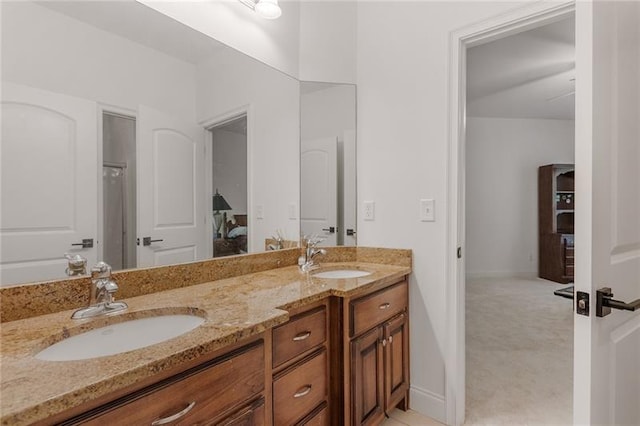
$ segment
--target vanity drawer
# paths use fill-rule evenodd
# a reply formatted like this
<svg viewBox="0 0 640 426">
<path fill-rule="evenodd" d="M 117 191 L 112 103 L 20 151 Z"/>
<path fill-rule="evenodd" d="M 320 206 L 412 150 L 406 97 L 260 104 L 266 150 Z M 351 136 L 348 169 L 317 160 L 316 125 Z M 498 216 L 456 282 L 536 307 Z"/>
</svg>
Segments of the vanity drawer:
<svg viewBox="0 0 640 426">
<path fill-rule="evenodd" d="M 274 425 L 291 425 L 305 416 L 326 399 L 327 393 L 327 353 L 324 349 L 308 360 L 298 365 L 281 376 L 275 379 L 273 385 Z"/>
<path fill-rule="evenodd" d="M 326 339 L 326 307 L 323 306 L 319 308 L 292 318 L 288 323 L 278 327 L 273 330 L 273 366 L 276 367 L 312 348 L 323 343 Z"/>
<path fill-rule="evenodd" d="M 181 424 L 188 425 L 199 423 L 206 423 L 213 420 L 229 410 L 263 391 L 264 387 L 264 346 L 261 342 L 245 347 L 144 389 L 119 399 L 100 408 L 97 414 L 87 413 L 70 424 L 104 425 L 113 424 L 152 424 L 160 419 L 165 419 L 172 416 L 178 417 L 178 413 L 185 413 L 168 424 L 175 425 Z"/>
<path fill-rule="evenodd" d="M 305 418 L 296 425 L 298 426 L 329 426 L 329 416 L 328 412 L 327 403 L 325 402 L 312 413 Z"/>
<path fill-rule="evenodd" d="M 357 335 L 381 323 L 406 309 L 407 305 L 408 295 L 407 282 L 404 281 L 398 284 L 351 302 L 351 327 L 350 325 L 351 336 Z"/>
</svg>

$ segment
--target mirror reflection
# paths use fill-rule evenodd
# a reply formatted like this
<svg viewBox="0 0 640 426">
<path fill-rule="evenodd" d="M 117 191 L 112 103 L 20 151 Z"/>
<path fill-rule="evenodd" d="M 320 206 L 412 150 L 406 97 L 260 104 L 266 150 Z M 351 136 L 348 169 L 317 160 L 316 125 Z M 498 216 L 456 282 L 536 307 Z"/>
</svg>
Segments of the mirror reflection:
<svg viewBox="0 0 640 426">
<path fill-rule="evenodd" d="M 352 246 L 356 245 L 356 109 L 356 86 L 351 84 L 338 84 L 315 82 L 301 82 L 301 196 L 300 201 L 301 235 L 318 235 L 324 238 L 322 245 L 343 245 Z"/>
<path fill-rule="evenodd" d="M 300 85 L 295 79 L 219 43 L 135 1 L 53 2 L 2 2 L 2 187 L 0 285 L 64 278 L 67 265 L 64 253 L 78 254 L 87 259 L 88 267 L 103 259 L 117 269 L 172 264 L 219 256 L 265 250 L 265 241 L 280 229 L 290 239 L 298 239 L 300 182 L 289 177 L 299 175 Z M 216 189 L 228 205 L 214 208 Z"/>
</svg>

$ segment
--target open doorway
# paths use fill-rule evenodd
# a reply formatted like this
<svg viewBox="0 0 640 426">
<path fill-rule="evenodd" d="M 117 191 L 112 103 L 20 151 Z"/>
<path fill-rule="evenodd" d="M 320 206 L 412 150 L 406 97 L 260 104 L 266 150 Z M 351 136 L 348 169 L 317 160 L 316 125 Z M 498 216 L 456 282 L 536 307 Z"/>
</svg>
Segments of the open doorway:
<svg viewBox="0 0 640 426">
<path fill-rule="evenodd" d="M 573 16 L 468 48 L 466 59 L 465 211 L 466 387 L 466 424 L 572 423 L 573 314 L 571 301 L 557 297 L 553 292 L 567 287 L 567 281 L 555 282 L 539 278 L 539 267 L 544 261 L 546 249 L 540 249 L 540 217 L 547 214 L 541 210 L 538 180 L 540 167 L 556 163 L 569 167 L 574 162 L 575 140 L 574 107 L 575 23 Z"/>
<path fill-rule="evenodd" d="M 136 118 L 110 112 L 103 112 L 102 119 L 102 164 L 102 221 L 103 225 L 102 236 L 102 254 L 101 258 L 115 270 L 133 268 L 137 266 L 136 239 L 136 205 Z"/>
<path fill-rule="evenodd" d="M 247 161 L 248 157 L 247 146 L 247 115 L 243 114 L 210 127 L 212 145 L 212 182 L 210 198 L 212 207 L 213 222 L 212 249 L 213 257 L 218 257 L 244 253 L 248 253 L 248 178 Z"/>
</svg>

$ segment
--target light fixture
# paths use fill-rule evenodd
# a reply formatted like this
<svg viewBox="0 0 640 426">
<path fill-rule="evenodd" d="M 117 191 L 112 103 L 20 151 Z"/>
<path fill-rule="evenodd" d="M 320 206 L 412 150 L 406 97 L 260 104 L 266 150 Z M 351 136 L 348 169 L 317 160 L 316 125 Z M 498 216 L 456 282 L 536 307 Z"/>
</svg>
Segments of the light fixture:
<svg viewBox="0 0 640 426">
<path fill-rule="evenodd" d="M 278 4 L 278 0 L 258 0 L 255 6 L 255 11 L 261 16 L 266 19 L 276 19 L 281 16 L 281 9 Z"/>
<path fill-rule="evenodd" d="M 238 0 L 243 4 L 253 10 L 257 13 L 262 17 L 266 19 L 276 19 L 281 16 L 282 12 L 278 4 L 278 0 Z"/>
</svg>

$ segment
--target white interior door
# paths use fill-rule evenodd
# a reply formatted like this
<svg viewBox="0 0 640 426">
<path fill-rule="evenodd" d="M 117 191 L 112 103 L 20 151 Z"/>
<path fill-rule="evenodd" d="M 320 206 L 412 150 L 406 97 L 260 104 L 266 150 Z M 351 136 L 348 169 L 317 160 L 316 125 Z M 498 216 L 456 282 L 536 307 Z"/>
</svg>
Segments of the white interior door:
<svg viewBox="0 0 640 426">
<path fill-rule="evenodd" d="M 139 109 L 138 130 L 138 267 L 156 266 L 200 260 L 206 258 L 205 235 L 205 207 L 204 128 L 195 124 L 185 123 L 163 113 L 141 105 Z"/>
<path fill-rule="evenodd" d="M 3 81 L 1 109 L 2 122 L 1 155 L 0 285 L 65 277 L 66 264 L 65 253 L 77 253 L 88 259 L 89 266 L 96 263 L 98 170 L 97 145 L 97 107 L 94 102 Z M 83 239 L 92 240 L 92 247 L 79 245 Z"/>
<path fill-rule="evenodd" d="M 301 231 L 304 236 L 318 235 L 327 238 L 319 245 L 331 246 L 336 245 L 337 239 L 337 138 L 324 138 L 314 140 L 302 141 L 301 146 Z"/>
<path fill-rule="evenodd" d="M 605 1 L 587 2 L 577 1 L 576 6 L 576 281 L 576 291 L 590 294 L 590 316 L 575 315 L 574 376 L 574 423 L 579 424 L 640 424 L 640 313 L 613 309 L 609 315 L 602 317 L 596 315 L 596 289 L 610 286 L 615 299 L 627 302 L 640 299 L 640 8 L 640 1 Z"/>
</svg>

